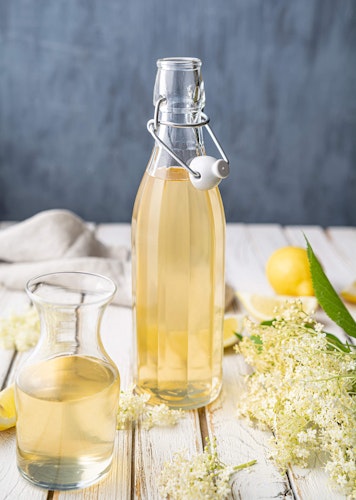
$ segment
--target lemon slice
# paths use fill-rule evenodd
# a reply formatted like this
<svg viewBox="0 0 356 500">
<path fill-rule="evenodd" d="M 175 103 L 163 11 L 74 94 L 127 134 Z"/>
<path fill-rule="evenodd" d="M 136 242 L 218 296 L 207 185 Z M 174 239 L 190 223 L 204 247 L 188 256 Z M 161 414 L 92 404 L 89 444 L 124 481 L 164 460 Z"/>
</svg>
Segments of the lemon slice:
<svg viewBox="0 0 356 500">
<path fill-rule="evenodd" d="M 355 281 L 351 283 L 351 284 L 341 291 L 341 296 L 347 301 L 351 303 L 356 304 L 356 281 Z"/>
<path fill-rule="evenodd" d="M 246 292 L 235 292 L 238 298 L 250 316 L 257 320 L 262 321 L 273 319 L 275 315 L 275 308 L 285 303 L 286 300 L 301 300 L 303 306 L 303 310 L 308 314 L 309 314 L 316 310 L 318 305 L 316 297 L 306 296 L 302 297 L 280 296 L 263 295 Z"/>
<path fill-rule="evenodd" d="M 224 338 L 223 342 L 224 348 L 229 347 L 233 345 L 237 342 L 238 338 L 234 332 L 241 333 L 243 329 L 243 324 L 244 314 L 226 314 L 224 318 L 223 330 Z"/>
<path fill-rule="evenodd" d="M 14 387 L 15 386 L 11 385 L 0 392 L 0 431 L 7 429 L 14 426 L 16 422 L 16 412 L 14 396 Z"/>
</svg>

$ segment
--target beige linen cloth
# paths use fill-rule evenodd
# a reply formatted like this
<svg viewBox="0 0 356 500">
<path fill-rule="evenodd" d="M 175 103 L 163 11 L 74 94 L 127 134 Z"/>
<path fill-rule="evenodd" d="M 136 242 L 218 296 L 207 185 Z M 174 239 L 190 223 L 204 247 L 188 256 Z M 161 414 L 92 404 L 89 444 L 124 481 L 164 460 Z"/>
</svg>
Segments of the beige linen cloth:
<svg viewBox="0 0 356 500">
<path fill-rule="evenodd" d="M 4 229 L 0 231 L 0 285 L 10 289 L 24 289 L 26 282 L 32 277 L 46 273 L 66 271 L 78 271 L 96 273 L 110 277 L 116 284 L 118 289 L 113 301 L 115 304 L 131 307 L 131 282 L 130 249 L 122 246 L 106 246 L 96 238 L 94 231 L 90 229 L 86 223 L 72 212 L 65 210 L 48 210 L 40 213 L 24 221 Z"/>
<path fill-rule="evenodd" d="M 114 304 L 131 307 L 131 253 L 129 248 L 121 246 L 109 246 L 104 244 L 96 238 L 94 231 L 81 219 L 69 210 L 45 210 L 24 221 L 11 226 L 0 231 L 0 285 L 10 289 L 23 290 L 28 280 L 33 277 L 46 273 L 66 271 L 78 271 L 96 273 L 110 277 L 116 284 L 118 289 L 113 301 Z M 234 298 L 234 290 L 227 284 L 226 289 L 226 309 L 230 306 Z"/>
</svg>

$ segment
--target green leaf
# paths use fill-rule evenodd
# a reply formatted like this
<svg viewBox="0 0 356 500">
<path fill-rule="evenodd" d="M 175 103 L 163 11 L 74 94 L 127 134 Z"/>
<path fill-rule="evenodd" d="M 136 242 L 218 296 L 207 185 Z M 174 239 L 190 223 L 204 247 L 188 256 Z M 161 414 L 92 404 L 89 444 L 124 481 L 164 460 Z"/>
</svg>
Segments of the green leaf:
<svg viewBox="0 0 356 500">
<path fill-rule="evenodd" d="M 307 251 L 313 286 L 315 295 L 320 305 L 328 316 L 350 336 L 356 338 L 356 323 L 325 274 L 322 267 L 315 254 L 307 238 L 305 237 L 307 244 Z"/>
<path fill-rule="evenodd" d="M 235 331 L 234 334 L 238 339 L 240 341 L 244 340 L 243 339 L 243 335 L 240 333 Z"/>
<path fill-rule="evenodd" d="M 257 345 L 262 345 L 263 343 L 263 342 L 260 336 L 258 335 L 251 335 L 250 337 L 251 341 L 252 341 Z"/>
<path fill-rule="evenodd" d="M 263 342 L 260 336 L 258 335 L 252 335 L 249 337 L 252 342 L 256 345 L 256 348 L 258 352 L 262 352 L 263 348 Z"/>
<path fill-rule="evenodd" d="M 275 320 L 275 318 L 271 320 L 265 320 L 260 323 L 260 325 L 265 326 L 273 326 L 273 324 Z"/>
<path fill-rule="evenodd" d="M 342 343 L 336 336 L 330 333 L 324 332 L 328 341 L 329 347 L 329 349 L 334 350 L 336 350 L 344 352 L 349 353 L 353 352 L 353 349 L 351 345 Z"/>
</svg>

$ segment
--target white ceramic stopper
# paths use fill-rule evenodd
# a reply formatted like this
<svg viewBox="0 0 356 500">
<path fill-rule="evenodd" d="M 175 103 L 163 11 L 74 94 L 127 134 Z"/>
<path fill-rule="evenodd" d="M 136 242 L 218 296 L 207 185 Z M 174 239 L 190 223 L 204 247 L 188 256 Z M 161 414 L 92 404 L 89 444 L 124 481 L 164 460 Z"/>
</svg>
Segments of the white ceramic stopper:
<svg viewBox="0 0 356 500">
<path fill-rule="evenodd" d="M 229 164 L 223 160 L 208 156 L 198 156 L 192 160 L 189 166 L 196 172 L 200 173 L 200 178 L 195 177 L 193 174 L 190 174 L 190 179 L 194 187 L 200 190 L 208 190 L 217 186 L 223 178 L 226 178 L 229 174 Z"/>
</svg>

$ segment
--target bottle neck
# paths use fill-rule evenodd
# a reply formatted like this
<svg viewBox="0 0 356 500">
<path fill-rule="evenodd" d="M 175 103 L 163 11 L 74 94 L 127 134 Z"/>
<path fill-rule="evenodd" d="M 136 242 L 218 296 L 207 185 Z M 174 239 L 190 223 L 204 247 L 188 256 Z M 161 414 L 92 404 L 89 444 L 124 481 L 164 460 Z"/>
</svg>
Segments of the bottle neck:
<svg viewBox="0 0 356 500">
<path fill-rule="evenodd" d="M 158 120 L 159 124 L 156 132 L 160 140 L 166 144 L 181 161 L 189 164 L 190 160 L 205 153 L 204 148 L 202 127 L 194 127 L 194 123 L 200 123 L 201 115 L 205 102 L 204 84 L 201 75 L 201 63 L 199 59 L 193 58 L 168 58 L 157 61 L 158 69 L 155 82 L 153 103 L 158 113 Z M 149 165 L 149 172 L 153 172 L 155 168 L 177 166 L 177 162 L 157 141 Z M 170 126 L 169 122 L 177 125 L 193 125 L 188 127 Z"/>
<path fill-rule="evenodd" d="M 158 137 L 183 161 L 189 163 L 194 157 L 203 155 L 205 153 L 202 127 L 174 127 L 163 123 L 186 124 L 192 125 L 199 122 L 201 118 L 200 112 L 186 113 L 165 112 L 160 114 L 159 121 L 160 123 L 157 130 Z M 155 143 L 154 155 L 158 167 L 164 167 L 177 166 L 177 162 L 164 150 L 159 143 Z"/>
</svg>

